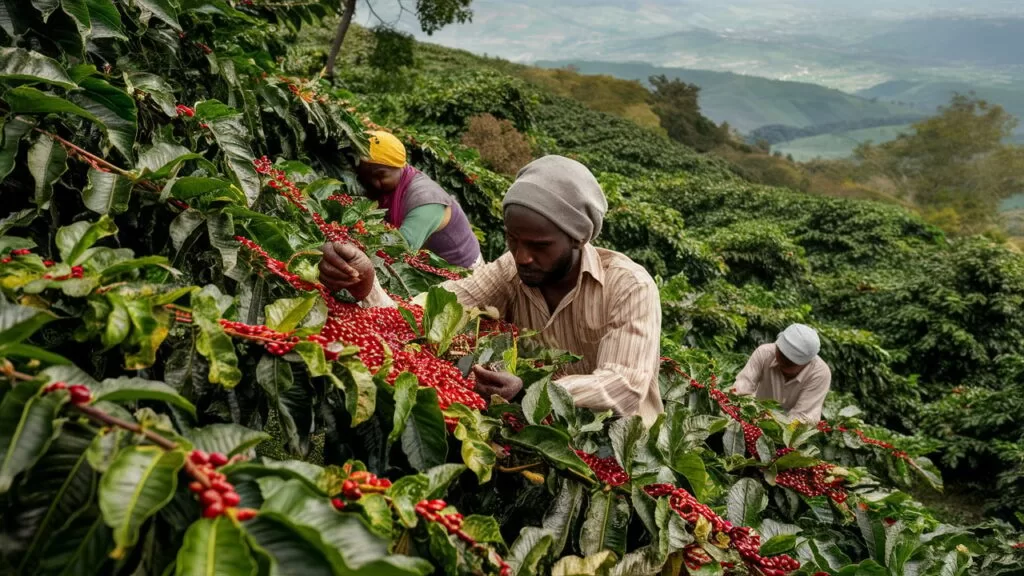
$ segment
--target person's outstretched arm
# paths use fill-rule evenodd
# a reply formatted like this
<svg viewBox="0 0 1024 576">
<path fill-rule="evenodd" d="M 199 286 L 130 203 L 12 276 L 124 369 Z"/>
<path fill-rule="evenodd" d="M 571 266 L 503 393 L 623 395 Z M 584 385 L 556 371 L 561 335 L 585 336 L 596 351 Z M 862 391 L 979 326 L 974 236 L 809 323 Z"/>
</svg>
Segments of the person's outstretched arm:
<svg viewBox="0 0 1024 576">
<path fill-rule="evenodd" d="M 394 302 L 376 279 L 376 271 L 368 256 L 352 244 L 344 243 L 326 243 L 322 249 L 324 255 L 319 266 L 321 282 L 332 291 L 346 289 L 366 307 L 395 307 Z M 469 308 L 495 307 L 500 314 L 504 314 L 510 301 L 516 272 L 511 256 L 507 254 L 496 261 L 480 267 L 467 278 L 441 283 L 442 287 L 454 293 L 462 306 Z"/>
<path fill-rule="evenodd" d="M 732 391 L 739 395 L 752 395 L 756 394 L 763 371 L 770 361 L 773 354 L 771 347 L 763 346 L 757 349 L 750 357 L 742 371 L 737 376 Z"/>
</svg>

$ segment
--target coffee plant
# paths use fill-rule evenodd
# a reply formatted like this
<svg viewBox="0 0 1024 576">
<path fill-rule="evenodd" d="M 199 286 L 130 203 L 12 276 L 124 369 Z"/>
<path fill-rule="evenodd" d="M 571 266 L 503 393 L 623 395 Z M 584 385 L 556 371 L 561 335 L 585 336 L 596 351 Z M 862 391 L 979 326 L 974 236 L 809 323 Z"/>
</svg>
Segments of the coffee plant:
<svg viewBox="0 0 1024 576">
<path fill-rule="evenodd" d="M 690 214 L 682 201 L 659 215 L 658 180 L 612 189 L 611 244 L 638 253 L 644 241 L 679 252 L 651 258 L 676 276 L 665 284 L 667 322 L 661 386 L 667 410 L 649 429 L 637 418 L 578 410 L 554 376 L 574 355 L 537 347 L 530 335 L 485 310 L 465 309 L 440 283 L 467 274 L 426 253 L 413 253 L 354 184 L 353 160 L 365 146 L 364 126 L 375 127 L 353 86 L 295 74 L 297 40 L 338 9 L 337 3 L 188 0 L 0 1 L 0 203 L 0 571 L 12 574 L 289 574 L 704 575 L 1015 574 L 1024 556 L 1010 524 L 994 519 L 976 527 L 945 524 L 903 490 L 942 488 L 941 474 L 923 454 L 935 447 L 867 424 L 854 406 L 829 411 L 817 427 L 789 421 L 772 405 L 730 395 L 726 379 L 742 361 L 727 353 L 810 311 L 797 295 L 777 295 L 758 283 L 780 265 L 778 291 L 808 275 L 825 252 L 785 239 L 782 225 L 744 239 L 725 227 L 713 247 L 734 247 L 723 261 L 710 246 L 670 230 Z M 397 103 L 413 122 L 402 133 L 415 161 L 461 199 L 493 252 L 500 250 L 500 196 L 508 180 L 483 168 L 474 152 L 447 142 L 461 120 L 480 112 L 511 117 L 521 128 L 534 121 L 523 90 L 487 72 L 446 96 Z M 349 241 L 370 255 L 395 308 L 365 308 L 317 281 L 318 247 L 326 241 Z M 524 379 L 526 396 L 515 404 L 479 396 L 469 375 L 473 364 L 499 365 Z M 850 355 L 848 374 L 865 368 L 863 350 L 880 349 L 877 342 L 829 327 L 826 345 Z M 731 187 L 729 172 L 690 153 L 680 165 L 663 156 L 654 169 L 698 171 L 706 164 Z M 592 157 L 606 182 L 628 172 L 599 162 L 614 148 L 606 138 Z M 742 251 L 767 242 L 774 251 L 756 262 Z"/>
</svg>

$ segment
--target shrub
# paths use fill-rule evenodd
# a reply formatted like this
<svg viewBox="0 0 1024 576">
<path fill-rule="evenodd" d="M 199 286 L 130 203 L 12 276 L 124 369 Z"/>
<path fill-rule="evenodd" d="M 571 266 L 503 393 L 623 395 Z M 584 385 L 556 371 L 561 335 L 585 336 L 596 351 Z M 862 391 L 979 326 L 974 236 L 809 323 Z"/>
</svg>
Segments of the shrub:
<svg viewBox="0 0 1024 576">
<path fill-rule="evenodd" d="M 477 150 L 485 164 L 496 172 L 513 177 L 520 169 L 532 160 L 532 155 L 530 145 L 525 136 L 517 130 L 509 120 L 499 119 L 490 114 L 482 114 L 469 119 L 468 128 L 461 139 L 463 145 Z"/>
</svg>

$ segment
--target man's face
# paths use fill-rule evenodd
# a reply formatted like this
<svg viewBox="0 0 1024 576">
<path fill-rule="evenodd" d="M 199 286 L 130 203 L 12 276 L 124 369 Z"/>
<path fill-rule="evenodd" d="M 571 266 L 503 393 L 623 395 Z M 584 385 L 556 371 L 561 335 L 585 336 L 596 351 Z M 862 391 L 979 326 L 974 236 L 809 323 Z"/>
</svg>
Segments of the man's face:
<svg viewBox="0 0 1024 576">
<path fill-rule="evenodd" d="M 797 377 L 807 365 L 800 365 L 796 364 L 789 359 L 776 348 L 776 357 L 780 370 L 784 376 L 790 379 Z"/>
<path fill-rule="evenodd" d="M 526 286 L 537 287 L 557 283 L 569 273 L 574 264 L 574 255 L 577 248 L 576 243 L 550 220 L 535 211 L 514 204 L 506 209 L 504 218 L 507 245 L 515 260 L 519 278 Z"/>
<path fill-rule="evenodd" d="M 373 199 L 377 199 L 386 194 L 393 192 L 397 187 L 401 177 L 402 169 L 361 161 L 356 170 L 357 179 L 364 188 L 369 198 Z"/>
</svg>

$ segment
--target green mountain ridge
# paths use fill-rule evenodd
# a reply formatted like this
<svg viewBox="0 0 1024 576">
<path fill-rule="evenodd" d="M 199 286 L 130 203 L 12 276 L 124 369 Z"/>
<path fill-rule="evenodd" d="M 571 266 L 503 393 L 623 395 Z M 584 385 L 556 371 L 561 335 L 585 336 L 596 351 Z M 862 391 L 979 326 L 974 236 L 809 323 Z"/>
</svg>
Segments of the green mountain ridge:
<svg viewBox="0 0 1024 576">
<path fill-rule="evenodd" d="M 557 68 L 572 65 L 585 74 L 605 74 L 621 78 L 646 82 L 650 76 L 663 75 L 669 78 L 676 78 L 701 87 L 701 111 L 717 123 L 727 122 L 743 134 L 764 126 L 779 125 L 803 128 L 836 123 L 891 119 L 893 124 L 905 124 L 908 116 L 925 116 L 924 112 L 915 107 L 883 102 L 810 83 L 776 80 L 727 72 L 660 67 L 638 62 L 554 61 L 538 61 L 538 67 Z"/>
</svg>

